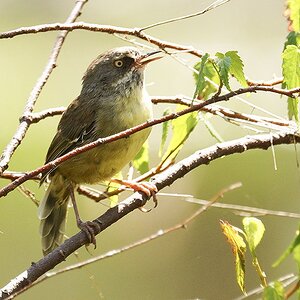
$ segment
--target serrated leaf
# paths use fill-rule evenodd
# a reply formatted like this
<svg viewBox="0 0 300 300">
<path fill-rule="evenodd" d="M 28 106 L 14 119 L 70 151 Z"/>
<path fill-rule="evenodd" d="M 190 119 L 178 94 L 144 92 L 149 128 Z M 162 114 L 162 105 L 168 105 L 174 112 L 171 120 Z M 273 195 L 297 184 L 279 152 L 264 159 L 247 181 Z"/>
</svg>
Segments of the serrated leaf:
<svg viewBox="0 0 300 300">
<path fill-rule="evenodd" d="M 166 141 L 168 134 L 170 121 L 169 121 L 162 123 L 162 135 L 160 147 L 159 152 L 159 157 L 161 157 Z M 166 109 L 163 114 L 163 116 L 170 114 L 170 113 L 169 109 Z"/>
<path fill-rule="evenodd" d="M 233 253 L 235 258 L 236 274 L 236 280 L 242 291 L 245 295 L 245 259 L 246 245 L 243 239 L 239 234 L 237 229 L 226 221 L 224 221 L 220 220 L 220 223 L 223 234 L 225 235 Z"/>
<path fill-rule="evenodd" d="M 283 61 L 282 65 L 282 69 L 284 80 L 285 83 L 288 89 L 294 88 L 299 86 L 300 84 L 300 50 L 297 46 L 293 45 L 288 45 L 284 51 L 282 55 Z"/>
<path fill-rule="evenodd" d="M 245 232 L 250 251 L 254 257 L 256 257 L 255 252 L 255 250 L 257 246 L 260 242 L 263 236 L 265 229 L 264 225 L 261 220 L 258 219 L 253 217 L 244 217 L 243 220 L 244 232 Z"/>
<path fill-rule="evenodd" d="M 136 169 L 142 174 L 146 173 L 149 169 L 149 148 L 148 141 L 146 141 L 136 156 L 133 161 L 133 165 L 135 169 Z"/>
<path fill-rule="evenodd" d="M 219 74 L 221 78 L 222 81 L 228 90 L 230 90 L 229 79 L 229 74 L 236 78 L 237 81 L 243 86 L 248 86 L 247 81 L 246 81 L 243 69 L 244 66 L 242 61 L 237 51 L 229 51 L 224 54 L 220 53 L 216 53 L 216 58 L 217 56 L 216 62 L 219 70 Z"/>
<path fill-rule="evenodd" d="M 285 298 L 284 294 L 284 290 L 283 286 L 280 282 L 276 281 L 273 286 L 269 286 L 265 288 L 264 288 L 262 300 L 284 300 Z"/>
<path fill-rule="evenodd" d="M 291 89 L 300 86 L 300 50 L 297 46 L 293 45 L 288 45 L 284 51 L 282 55 L 283 60 L 282 67 L 282 71 L 284 79 L 283 82 L 286 88 Z M 298 99 L 289 98 L 288 103 L 288 111 L 289 117 L 294 117 L 296 121 L 299 121 L 298 108 Z"/>
<path fill-rule="evenodd" d="M 229 83 L 229 72 L 231 65 L 231 58 L 219 52 L 215 55 L 217 58 L 216 63 L 217 63 L 219 70 L 219 74 L 222 81 L 228 90 L 231 90 Z"/>
<path fill-rule="evenodd" d="M 273 265 L 273 267 L 277 267 L 283 260 L 287 258 L 287 256 L 291 254 L 294 250 L 294 249 L 300 245 L 300 234 L 298 229 L 295 239 L 292 242 L 284 252 L 279 258 Z M 298 261 L 299 266 L 300 266 L 300 262 Z"/>
<path fill-rule="evenodd" d="M 172 127 L 172 137 L 170 141 L 169 145 L 162 159 L 163 161 L 167 159 L 169 160 L 173 160 L 178 154 L 187 138 L 188 138 L 190 134 L 196 126 L 198 122 L 197 112 L 194 112 L 187 114 L 175 119 L 171 121 Z M 185 108 L 183 105 L 177 105 L 176 110 L 177 111 L 179 111 Z"/>
<path fill-rule="evenodd" d="M 217 85 L 221 84 L 220 83 L 220 79 L 218 74 L 213 64 L 210 60 L 207 59 L 206 63 L 205 63 L 201 74 L 203 74 L 203 78 L 200 85 L 200 82 L 197 89 L 197 98 L 207 100 L 211 94 L 215 93 L 217 91 L 217 87 L 212 83 L 214 83 Z M 194 68 L 199 71 L 201 67 L 202 59 L 201 61 L 196 64 L 195 64 Z M 194 72 L 194 76 L 197 86 L 198 78 L 198 73 Z"/>
<path fill-rule="evenodd" d="M 300 1 L 298 0 L 288 0 L 288 7 L 290 11 L 290 18 L 292 22 L 292 26 L 294 31 L 300 31 Z"/>
<path fill-rule="evenodd" d="M 208 53 L 205 53 L 200 60 L 198 68 L 195 68 L 198 70 L 198 74 L 194 72 L 194 76 L 196 80 L 196 88 L 193 97 L 193 99 L 195 99 L 199 93 L 199 92 L 203 90 L 205 83 L 205 75 L 203 71 L 209 55 Z"/>
<path fill-rule="evenodd" d="M 243 71 L 244 66 L 242 60 L 238 54 L 238 52 L 236 51 L 229 51 L 225 53 L 226 58 L 227 57 L 230 57 L 231 61 L 230 69 L 229 70 L 231 75 L 235 77 L 240 84 L 245 87 L 248 86 L 244 73 L 244 69 Z"/>
</svg>

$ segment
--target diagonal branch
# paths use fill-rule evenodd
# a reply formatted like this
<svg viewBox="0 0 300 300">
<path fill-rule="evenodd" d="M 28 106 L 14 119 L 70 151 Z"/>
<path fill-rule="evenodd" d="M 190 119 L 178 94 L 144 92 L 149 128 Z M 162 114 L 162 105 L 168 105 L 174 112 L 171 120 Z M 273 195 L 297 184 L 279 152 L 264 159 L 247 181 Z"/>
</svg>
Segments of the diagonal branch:
<svg viewBox="0 0 300 300">
<path fill-rule="evenodd" d="M 213 97 L 210 99 L 200 103 L 191 106 L 185 109 L 178 112 L 169 114 L 157 119 L 152 120 L 123 131 L 119 133 L 103 138 L 101 138 L 95 141 L 85 145 L 77 148 L 62 156 L 46 164 L 45 165 L 27 173 L 27 174 L 15 180 L 11 183 L 4 187 L 0 191 L 0 197 L 6 196 L 10 192 L 12 191 L 21 184 L 30 179 L 38 175 L 38 174 L 47 172 L 54 168 L 55 168 L 63 162 L 75 156 L 92 149 L 98 146 L 124 138 L 129 136 L 137 132 L 150 127 L 179 117 L 192 112 L 197 111 L 210 104 L 222 101 L 227 101 L 234 96 L 246 93 L 255 93 L 258 91 L 267 91 L 280 94 L 287 95 L 294 98 L 294 93 L 300 93 L 300 88 L 289 90 L 285 90 L 277 89 L 273 87 L 257 86 L 251 86 L 246 88 L 242 88 L 217 97 Z M 287 129 L 289 133 L 296 134 L 294 129 Z"/>
<path fill-rule="evenodd" d="M 52 277 L 77 269 L 82 268 L 94 263 L 111 257 L 145 244 L 154 240 L 162 237 L 175 231 L 182 229 L 186 229 L 189 223 L 191 222 L 200 215 L 205 212 L 212 206 L 222 198 L 223 198 L 225 193 L 236 189 L 242 186 L 240 183 L 235 183 L 221 190 L 215 195 L 205 204 L 189 216 L 180 222 L 165 229 L 161 229 L 157 231 L 157 232 L 135 242 L 117 249 L 111 250 L 105 253 L 77 263 L 55 271 L 48 272 L 41 277 L 30 285 L 26 287 L 19 291 L 15 295 L 22 293 L 28 289 Z"/>
<path fill-rule="evenodd" d="M 242 153 L 248 150 L 255 149 L 267 149 L 274 145 L 285 144 L 300 143 L 300 137 L 286 132 L 251 136 L 215 145 L 205 149 L 197 151 L 193 154 L 177 163 L 162 173 L 153 177 L 152 183 L 155 184 L 158 190 L 170 185 L 180 178 L 184 176 L 194 169 L 202 165 L 206 165 L 218 158 L 237 153 Z M 88 236 L 82 231 L 81 231 L 65 241 L 62 245 L 37 262 L 32 264 L 29 268 L 13 280 L 1 290 L 0 299 L 6 299 L 10 295 L 22 289 L 38 279 L 41 276 L 65 260 L 68 256 L 81 247 L 88 243 Z M 95 228 L 96 235 L 103 231 L 116 222 L 134 210 L 144 205 L 149 198 L 144 193 L 134 193 L 134 194 L 114 207 L 109 209 L 102 215 L 93 221 L 101 226 Z"/>
<path fill-rule="evenodd" d="M 34 106 L 40 94 L 42 89 L 45 85 L 51 73 L 56 66 L 56 62 L 62 46 L 66 37 L 69 32 L 67 31 L 62 31 L 57 37 L 55 42 L 50 56 L 43 72 L 32 90 L 25 106 L 23 114 L 20 119 L 20 123 L 18 128 L 8 145 L 7 145 L 0 158 L 0 175 L 7 169 L 10 159 L 15 151 L 22 141 L 30 125 L 30 118 L 32 111 L 33 113 Z M 72 23 L 80 16 L 82 7 L 88 0 L 78 0 L 75 5 L 72 11 L 66 21 L 66 23 Z"/>
</svg>

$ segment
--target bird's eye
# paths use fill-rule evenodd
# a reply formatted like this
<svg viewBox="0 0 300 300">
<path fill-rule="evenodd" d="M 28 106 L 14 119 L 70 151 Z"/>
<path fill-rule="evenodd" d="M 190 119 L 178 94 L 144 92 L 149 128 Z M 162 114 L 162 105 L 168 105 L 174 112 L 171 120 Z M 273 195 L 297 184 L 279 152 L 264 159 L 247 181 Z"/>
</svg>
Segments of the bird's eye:
<svg viewBox="0 0 300 300">
<path fill-rule="evenodd" d="M 121 68 L 123 65 L 124 64 L 123 61 L 119 59 L 120 60 L 115 60 L 114 62 L 114 66 L 118 68 Z"/>
</svg>

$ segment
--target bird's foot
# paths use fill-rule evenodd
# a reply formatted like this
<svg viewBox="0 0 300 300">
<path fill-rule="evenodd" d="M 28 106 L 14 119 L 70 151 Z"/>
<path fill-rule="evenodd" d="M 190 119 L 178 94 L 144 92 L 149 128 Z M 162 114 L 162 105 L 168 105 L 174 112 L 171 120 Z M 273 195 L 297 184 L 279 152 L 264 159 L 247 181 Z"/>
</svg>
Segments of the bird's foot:
<svg viewBox="0 0 300 300">
<path fill-rule="evenodd" d="M 154 204 L 154 208 L 157 207 L 158 203 L 157 199 L 156 194 L 158 191 L 157 187 L 152 183 L 150 182 L 139 182 L 126 180 L 122 180 L 113 178 L 111 181 L 116 183 L 121 184 L 127 187 L 131 188 L 135 191 L 139 191 L 144 193 L 149 197 L 151 197 L 152 196 Z M 142 208 L 140 209 L 144 212 L 148 212 L 151 210 L 146 210 L 146 211 Z"/>
<path fill-rule="evenodd" d="M 88 237 L 89 243 L 90 244 L 92 243 L 94 246 L 94 250 L 96 247 L 96 243 L 95 232 L 100 232 L 101 230 L 101 229 L 100 225 L 95 222 L 89 221 L 83 222 L 80 218 L 78 221 L 77 219 L 77 224 L 78 228 L 82 230 L 86 235 Z"/>
</svg>

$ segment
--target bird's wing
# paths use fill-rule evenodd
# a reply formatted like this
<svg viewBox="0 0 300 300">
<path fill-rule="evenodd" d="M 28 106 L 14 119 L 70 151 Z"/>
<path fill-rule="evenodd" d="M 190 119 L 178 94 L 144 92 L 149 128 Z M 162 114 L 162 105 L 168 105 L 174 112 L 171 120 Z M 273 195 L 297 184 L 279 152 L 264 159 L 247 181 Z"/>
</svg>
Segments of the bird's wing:
<svg viewBox="0 0 300 300">
<path fill-rule="evenodd" d="M 90 107 L 84 103 L 79 103 L 78 98 L 72 102 L 62 116 L 62 117 L 58 126 L 58 130 L 52 141 L 48 150 L 45 163 L 47 163 L 69 152 L 77 147 L 81 146 L 89 142 L 93 141 L 95 129 L 95 111 Z M 53 169 L 42 176 L 43 177 L 42 181 L 44 181 L 48 174 L 54 171 Z"/>
</svg>

